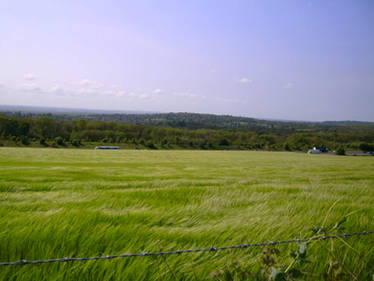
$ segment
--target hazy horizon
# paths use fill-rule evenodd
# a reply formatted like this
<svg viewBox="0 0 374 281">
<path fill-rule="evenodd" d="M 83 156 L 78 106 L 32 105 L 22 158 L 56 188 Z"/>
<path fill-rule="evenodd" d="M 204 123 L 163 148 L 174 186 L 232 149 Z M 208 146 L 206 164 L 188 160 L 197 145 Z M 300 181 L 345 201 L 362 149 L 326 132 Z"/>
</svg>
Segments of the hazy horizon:
<svg viewBox="0 0 374 281">
<path fill-rule="evenodd" d="M 6 105 L 0 104 L 0 113 L 10 111 L 14 112 L 33 113 L 40 113 L 63 114 L 109 114 L 107 115 L 114 114 L 167 114 L 171 113 L 176 114 L 180 113 L 199 114 L 210 114 L 212 115 L 223 116 L 242 117 L 255 119 L 260 120 L 274 121 L 285 122 L 303 122 L 307 123 L 332 122 L 364 122 L 373 123 L 373 121 L 365 120 L 308 120 L 290 119 L 268 118 L 259 118 L 255 116 L 238 115 L 228 114 L 207 113 L 201 112 L 172 111 L 163 112 L 157 111 L 145 111 L 141 110 L 137 111 L 131 110 L 121 110 L 103 109 L 95 108 L 91 109 L 75 107 L 56 107 L 38 106 L 16 105 Z"/>
<path fill-rule="evenodd" d="M 374 37 L 372 33 L 374 26 L 374 1 L 193 1 L 185 2 L 163 1 L 89 1 L 62 1 L 58 3 L 45 1 L 5 1 L 0 2 L 0 104 L 9 105 L 86 109 L 95 110 L 161 112 L 185 112 L 219 114 L 266 119 L 305 121 L 340 121 L 345 120 L 374 121 Z"/>
</svg>

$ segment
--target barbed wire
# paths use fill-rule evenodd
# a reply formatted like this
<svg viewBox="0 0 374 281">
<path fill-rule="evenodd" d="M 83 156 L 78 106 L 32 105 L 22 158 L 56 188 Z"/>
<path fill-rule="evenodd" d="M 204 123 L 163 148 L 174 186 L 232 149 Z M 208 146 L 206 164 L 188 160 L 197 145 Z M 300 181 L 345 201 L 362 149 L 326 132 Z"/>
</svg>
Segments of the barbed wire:
<svg viewBox="0 0 374 281">
<path fill-rule="evenodd" d="M 60 262 L 84 261 L 95 260 L 101 260 L 119 258 L 138 257 L 153 256 L 157 256 L 174 255 L 186 253 L 207 252 L 212 252 L 231 249 L 244 249 L 249 247 L 253 247 L 270 246 L 283 244 L 290 243 L 298 243 L 314 241 L 321 241 L 329 239 L 342 238 L 354 236 L 365 235 L 373 234 L 373 231 L 365 231 L 361 232 L 341 234 L 307 238 L 308 239 L 296 239 L 280 241 L 271 241 L 263 243 L 257 243 L 245 244 L 229 246 L 217 247 L 213 247 L 198 249 L 194 249 L 180 250 L 164 252 L 149 252 L 129 254 L 111 255 L 96 257 L 70 258 L 66 257 L 64 258 L 44 260 L 35 260 L 31 261 L 23 260 L 12 262 L 8 262 L 0 263 L 0 266 L 20 265 L 49 263 Z"/>
</svg>

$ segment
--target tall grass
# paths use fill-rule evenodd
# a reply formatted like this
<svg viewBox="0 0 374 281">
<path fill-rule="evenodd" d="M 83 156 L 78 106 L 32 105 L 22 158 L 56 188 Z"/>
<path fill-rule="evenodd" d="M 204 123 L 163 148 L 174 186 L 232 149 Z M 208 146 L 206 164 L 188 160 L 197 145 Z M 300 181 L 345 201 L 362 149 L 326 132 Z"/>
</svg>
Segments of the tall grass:
<svg viewBox="0 0 374 281">
<path fill-rule="evenodd" d="M 0 148 L 0 262 L 24 259 L 33 260 L 66 257 L 79 257 L 204 247 L 279 240 L 308 236 L 314 226 L 333 224 L 348 214 L 345 233 L 374 229 L 374 157 L 345 157 L 278 152 L 216 151 L 107 151 L 56 149 Z M 0 279 L 7 280 L 206 280 L 214 270 L 222 268 L 233 262 L 242 262 L 255 271 L 261 266 L 262 248 L 251 248 L 244 250 L 232 250 L 213 253 L 201 253 L 164 257 L 150 257 L 82 262 L 0 267 Z M 343 270 L 354 273 L 358 280 L 370 280 L 374 266 L 374 235 L 362 237 L 352 237 L 348 241 L 350 248 L 341 240 L 334 241 L 334 251 L 344 266 Z M 329 244 L 320 241 L 311 247 L 308 254 L 311 261 L 307 266 L 308 271 L 314 273 L 314 280 L 328 270 L 332 257 Z M 289 263 L 288 251 L 296 245 L 278 246 L 282 262 Z"/>
</svg>

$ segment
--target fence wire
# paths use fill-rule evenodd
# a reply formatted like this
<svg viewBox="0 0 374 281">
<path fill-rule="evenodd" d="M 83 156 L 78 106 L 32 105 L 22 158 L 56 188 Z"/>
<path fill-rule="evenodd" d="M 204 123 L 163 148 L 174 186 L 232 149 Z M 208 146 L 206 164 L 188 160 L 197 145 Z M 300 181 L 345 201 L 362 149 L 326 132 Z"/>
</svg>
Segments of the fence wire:
<svg viewBox="0 0 374 281">
<path fill-rule="evenodd" d="M 217 247 L 213 247 L 198 249 L 177 250 L 173 251 L 163 252 L 149 252 L 129 254 L 111 255 L 96 257 L 69 258 L 68 257 L 55 259 L 43 260 L 35 260 L 31 261 L 23 260 L 12 262 L 6 262 L 0 263 L 0 266 L 20 265 L 19 266 L 30 264 L 38 264 L 60 262 L 86 261 L 93 260 L 102 260 L 120 258 L 136 257 L 155 256 L 161 256 L 182 254 L 186 253 L 207 252 L 214 252 L 223 250 L 234 249 L 243 249 L 251 247 L 256 247 L 271 246 L 289 243 L 298 243 L 314 241 L 321 241 L 329 239 L 341 238 L 373 234 L 373 231 L 364 231 L 362 232 L 341 234 L 337 235 L 331 235 L 319 237 L 313 237 L 305 239 L 296 239 L 280 241 L 271 241 L 263 243 L 257 243 L 245 244 L 229 246 Z"/>
</svg>

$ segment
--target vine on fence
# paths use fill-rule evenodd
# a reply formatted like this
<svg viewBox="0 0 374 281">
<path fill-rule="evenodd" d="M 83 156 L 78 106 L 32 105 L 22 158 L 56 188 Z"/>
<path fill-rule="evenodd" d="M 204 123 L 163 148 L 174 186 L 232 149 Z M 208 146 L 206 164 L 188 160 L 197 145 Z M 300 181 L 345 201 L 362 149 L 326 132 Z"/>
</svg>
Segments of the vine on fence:
<svg viewBox="0 0 374 281">
<path fill-rule="evenodd" d="M 357 254 L 360 255 L 355 249 L 342 239 L 342 235 L 336 234 L 345 229 L 344 224 L 346 221 L 346 216 L 338 222 L 329 226 L 319 226 L 315 227 L 310 231 L 312 236 L 308 239 L 302 239 L 296 248 L 289 251 L 288 256 L 291 260 L 288 264 L 281 263 L 282 252 L 278 248 L 272 247 L 266 247 L 263 251 L 259 263 L 261 271 L 253 271 L 253 266 L 246 265 L 246 262 L 233 262 L 224 268 L 213 271 L 210 275 L 211 278 L 220 281 L 245 280 L 289 281 L 311 279 L 329 281 L 348 280 L 360 280 L 360 275 L 363 269 L 357 269 L 356 273 L 349 270 L 343 260 L 339 259 L 334 247 L 334 239 L 330 239 L 330 247 L 324 247 L 329 256 L 329 264 L 326 271 L 322 275 L 317 275 L 310 271 L 306 265 L 312 263 L 307 257 L 308 248 L 312 247 L 314 242 L 324 240 L 328 237 L 333 237 L 339 239 L 344 245 Z M 371 234 L 374 232 L 368 232 L 364 234 Z"/>
</svg>

